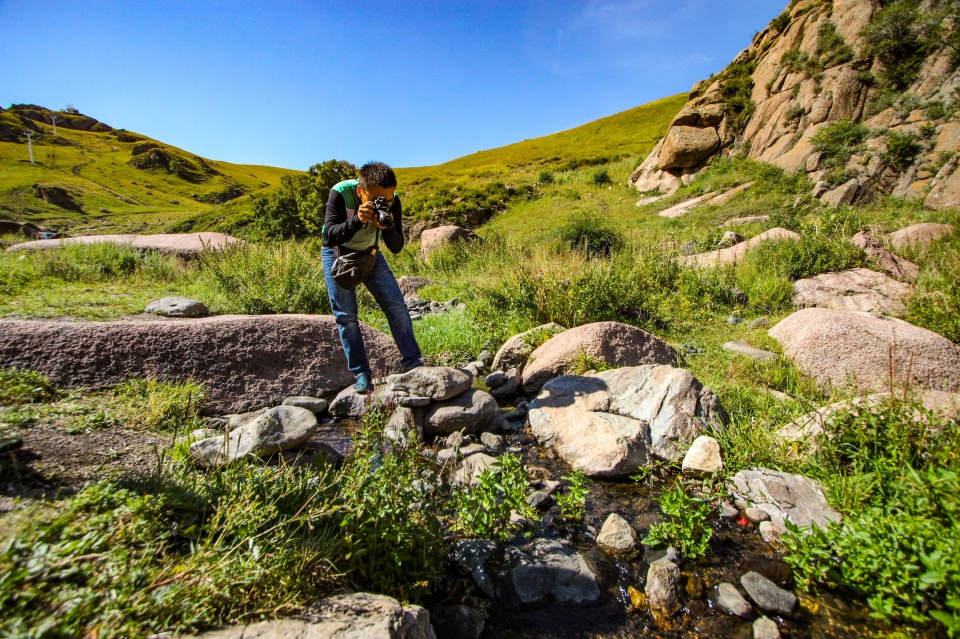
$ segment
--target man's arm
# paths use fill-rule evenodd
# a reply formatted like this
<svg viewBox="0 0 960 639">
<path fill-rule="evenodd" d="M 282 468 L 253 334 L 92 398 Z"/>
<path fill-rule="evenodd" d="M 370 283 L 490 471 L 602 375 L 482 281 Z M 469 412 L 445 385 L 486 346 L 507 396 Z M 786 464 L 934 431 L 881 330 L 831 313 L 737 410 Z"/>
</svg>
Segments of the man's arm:
<svg viewBox="0 0 960 639">
<path fill-rule="evenodd" d="M 324 246 L 333 247 L 349 242 L 364 225 L 357 216 L 347 218 L 345 202 L 342 195 L 337 191 L 331 190 L 327 202 L 323 229 L 322 233 Z"/>
<path fill-rule="evenodd" d="M 402 249 L 404 245 L 404 240 L 402 222 L 402 207 L 399 196 L 395 196 L 391 211 L 394 221 L 393 228 L 382 230 L 382 239 L 391 252 L 395 254 L 399 253 Z"/>
</svg>

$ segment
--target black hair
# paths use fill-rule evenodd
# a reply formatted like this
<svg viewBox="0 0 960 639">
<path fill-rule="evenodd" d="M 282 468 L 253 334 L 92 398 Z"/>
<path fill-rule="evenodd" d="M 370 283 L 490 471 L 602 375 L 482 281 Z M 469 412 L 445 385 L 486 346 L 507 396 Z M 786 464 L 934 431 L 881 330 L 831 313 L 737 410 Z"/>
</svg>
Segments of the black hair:
<svg viewBox="0 0 960 639">
<path fill-rule="evenodd" d="M 360 167 L 358 179 L 360 187 L 365 190 L 369 187 L 375 185 L 384 188 L 397 187 L 397 180 L 393 169 L 386 164 L 381 162 L 369 162 Z"/>
</svg>

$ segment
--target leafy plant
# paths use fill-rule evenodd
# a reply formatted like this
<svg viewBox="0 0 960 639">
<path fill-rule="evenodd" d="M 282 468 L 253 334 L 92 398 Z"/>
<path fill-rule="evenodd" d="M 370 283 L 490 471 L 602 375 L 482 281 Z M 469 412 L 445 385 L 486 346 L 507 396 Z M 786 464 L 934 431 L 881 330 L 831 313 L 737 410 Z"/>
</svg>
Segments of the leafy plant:
<svg viewBox="0 0 960 639">
<path fill-rule="evenodd" d="M 582 520 L 585 513 L 586 496 L 590 492 L 585 488 L 587 480 L 582 470 L 578 469 L 561 477 L 567 484 L 563 493 L 557 496 L 557 501 L 562 517 L 569 522 L 578 522 Z"/>
<path fill-rule="evenodd" d="M 825 165 L 829 167 L 841 167 L 845 165 L 867 137 L 870 131 L 865 125 L 853 123 L 849 120 L 843 120 L 821 127 L 811 138 L 812 145 L 815 150 L 822 153 Z"/>
<path fill-rule="evenodd" d="M 598 215 L 579 212 L 570 218 L 559 230 L 559 235 L 562 242 L 572 249 L 581 250 L 592 256 L 608 256 L 623 246 L 624 240 L 619 233 L 604 223 Z"/>
<path fill-rule="evenodd" d="M 452 502 L 456 518 L 454 526 L 458 530 L 474 536 L 508 538 L 511 532 L 509 524 L 512 510 L 522 516 L 533 516 L 532 509 L 526 503 L 526 492 L 529 482 L 518 456 L 511 454 L 504 454 L 498 460 L 495 467 L 485 469 L 479 476 L 474 484 L 454 492 Z"/>
<path fill-rule="evenodd" d="M 603 168 L 599 168 L 592 172 L 590 178 L 591 183 L 597 186 L 603 186 L 611 183 L 612 181 L 607 170 Z"/>
<path fill-rule="evenodd" d="M 582 349 L 577 352 L 568 365 L 566 369 L 566 373 L 572 375 L 583 375 L 590 371 L 596 371 L 598 372 L 611 369 L 613 367 L 602 359 L 593 358 Z"/>
<path fill-rule="evenodd" d="M 33 371 L 14 368 L 0 368 L 0 406 L 9 406 L 25 404 L 49 402 L 57 396 L 57 391 L 47 377 Z"/>
<path fill-rule="evenodd" d="M 882 156 L 883 161 L 889 166 L 895 170 L 901 172 L 911 165 L 916 157 L 922 150 L 922 145 L 916 140 L 916 135 L 911 132 L 907 132 L 901 133 L 897 131 L 890 131 L 887 136 L 886 147 L 887 147 Z"/>
<path fill-rule="evenodd" d="M 677 482 L 670 490 L 664 492 L 657 501 L 667 519 L 651 526 L 649 533 L 641 542 L 647 545 L 671 545 L 678 549 L 684 557 L 695 558 L 706 555 L 713 532 L 708 523 L 708 519 L 713 511 L 709 502 L 701 498 L 689 496 Z"/>
</svg>

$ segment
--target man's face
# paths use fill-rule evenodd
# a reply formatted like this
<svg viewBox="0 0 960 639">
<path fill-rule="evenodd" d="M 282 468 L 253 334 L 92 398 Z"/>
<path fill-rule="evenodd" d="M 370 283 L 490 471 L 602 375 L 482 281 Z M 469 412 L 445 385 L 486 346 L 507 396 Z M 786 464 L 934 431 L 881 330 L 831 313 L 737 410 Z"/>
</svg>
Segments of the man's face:
<svg viewBox="0 0 960 639">
<path fill-rule="evenodd" d="M 363 203 L 372 201 L 378 197 L 383 196 L 386 200 L 388 206 L 392 206 L 395 196 L 396 187 L 383 187 L 376 185 L 372 185 L 365 190 L 358 185 L 357 190 L 358 195 Z"/>
</svg>

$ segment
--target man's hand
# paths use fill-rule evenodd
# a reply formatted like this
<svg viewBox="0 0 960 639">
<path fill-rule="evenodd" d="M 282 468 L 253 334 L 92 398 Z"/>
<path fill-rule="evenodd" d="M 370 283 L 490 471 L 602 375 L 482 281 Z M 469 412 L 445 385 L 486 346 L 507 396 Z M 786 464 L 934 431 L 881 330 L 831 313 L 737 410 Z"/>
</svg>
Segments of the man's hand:
<svg viewBox="0 0 960 639">
<path fill-rule="evenodd" d="M 372 201 L 361 203 L 357 211 L 357 216 L 362 223 L 366 224 L 375 221 L 377 216 L 376 209 Z M 376 224 L 377 228 L 383 230 L 388 227 L 382 225 L 377 222 Z"/>
</svg>

